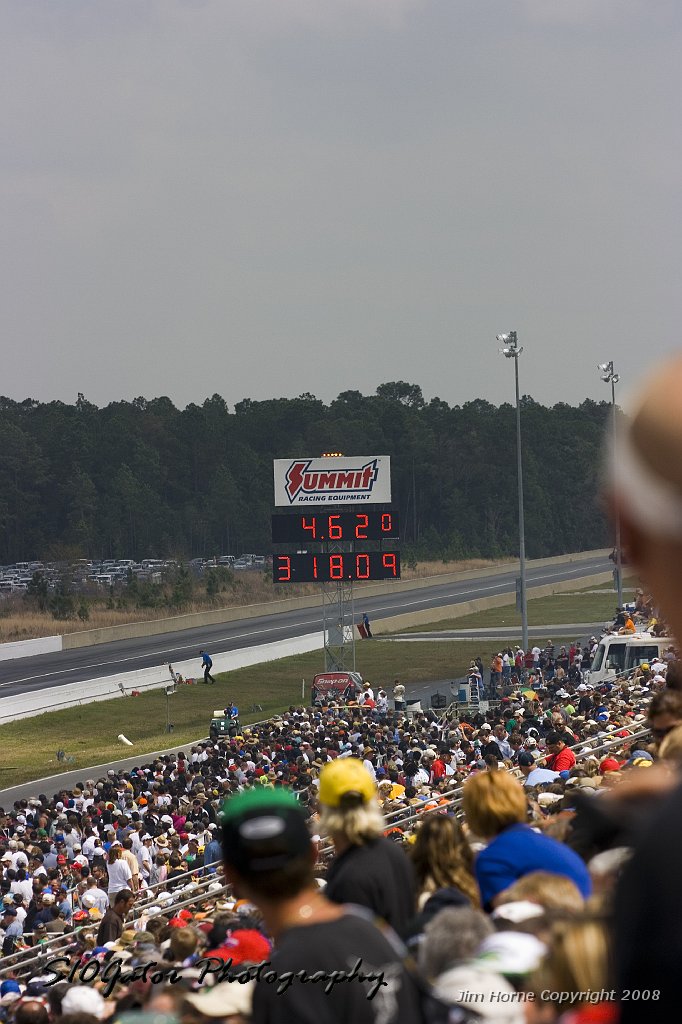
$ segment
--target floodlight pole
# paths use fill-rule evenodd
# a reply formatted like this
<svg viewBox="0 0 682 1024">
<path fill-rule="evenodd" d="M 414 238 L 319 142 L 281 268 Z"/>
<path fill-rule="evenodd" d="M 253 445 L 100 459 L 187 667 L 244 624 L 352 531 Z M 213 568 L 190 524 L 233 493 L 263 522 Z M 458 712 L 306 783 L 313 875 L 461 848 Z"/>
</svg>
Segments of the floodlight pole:
<svg viewBox="0 0 682 1024">
<path fill-rule="evenodd" d="M 607 363 L 598 365 L 598 369 L 602 372 L 601 380 L 611 385 L 612 425 L 613 443 L 615 448 L 617 433 L 617 411 L 615 393 L 615 385 L 620 381 L 620 375 L 615 372 L 613 359 Z M 618 607 L 623 608 L 622 566 L 620 513 L 616 504 L 615 513 L 615 555 L 617 595 Z"/>
<path fill-rule="evenodd" d="M 522 645 L 524 652 L 528 653 L 528 622 L 526 576 L 525 535 L 522 458 L 521 425 L 521 413 L 519 379 L 519 357 L 523 349 L 517 345 L 517 332 L 512 331 L 505 335 L 498 335 L 498 340 L 504 343 L 503 355 L 507 358 L 513 358 L 515 366 L 516 429 L 517 437 L 517 464 L 518 498 L 519 552 L 520 574 L 520 600 L 522 624 Z"/>
</svg>

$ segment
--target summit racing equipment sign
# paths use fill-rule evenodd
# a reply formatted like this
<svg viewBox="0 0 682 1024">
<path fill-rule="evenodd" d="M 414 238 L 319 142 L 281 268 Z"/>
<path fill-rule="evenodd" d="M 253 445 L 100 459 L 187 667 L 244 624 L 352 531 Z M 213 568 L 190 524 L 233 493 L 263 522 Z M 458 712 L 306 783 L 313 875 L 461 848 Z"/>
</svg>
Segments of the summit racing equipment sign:
<svg viewBox="0 0 682 1024">
<path fill-rule="evenodd" d="M 370 456 L 353 458 L 337 457 L 291 460 L 274 460 L 274 473 L 275 505 L 287 507 L 298 505 L 352 503 L 387 503 L 391 501 L 390 456 Z"/>
</svg>

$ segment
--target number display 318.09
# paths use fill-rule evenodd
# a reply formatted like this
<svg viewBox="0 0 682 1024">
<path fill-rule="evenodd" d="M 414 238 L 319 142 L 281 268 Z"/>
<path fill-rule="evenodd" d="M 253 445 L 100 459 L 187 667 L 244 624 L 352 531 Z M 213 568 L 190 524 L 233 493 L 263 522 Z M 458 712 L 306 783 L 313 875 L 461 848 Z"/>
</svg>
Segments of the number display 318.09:
<svg viewBox="0 0 682 1024">
<path fill-rule="evenodd" d="M 280 583 L 326 582 L 348 580 L 356 581 L 396 579 L 400 578 L 400 552 L 339 553 L 275 555 L 273 559 L 273 582 Z"/>
</svg>

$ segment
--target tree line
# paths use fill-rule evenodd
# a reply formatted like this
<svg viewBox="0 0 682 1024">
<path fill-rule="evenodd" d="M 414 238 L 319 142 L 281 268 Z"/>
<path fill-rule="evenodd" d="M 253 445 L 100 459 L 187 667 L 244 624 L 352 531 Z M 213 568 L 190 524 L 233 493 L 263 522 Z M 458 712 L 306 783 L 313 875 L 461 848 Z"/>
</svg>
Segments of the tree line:
<svg viewBox="0 0 682 1024">
<path fill-rule="evenodd" d="M 273 496 L 272 459 L 316 456 L 330 450 L 352 455 L 388 454 L 392 460 L 393 504 L 400 510 L 404 552 L 414 560 L 504 556 L 518 552 L 515 410 L 509 403 L 496 406 L 479 399 L 454 407 L 438 398 L 426 402 L 418 385 L 392 381 L 379 386 L 373 396 L 346 390 L 327 405 L 312 395 L 256 401 L 246 398 L 230 410 L 220 394 L 180 410 L 166 397 L 112 403 L 101 409 L 79 394 L 76 403 L 0 400 L 0 560 L 5 564 L 34 559 L 177 557 L 269 551 Z M 587 400 L 576 407 L 561 403 L 547 408 L 526 395 L 522 401 L 524 479 L 527 550 L 530 558 L 608 545 L 610 531 L 600 504 L 601 448 L 611 406 Z"/>
</svg>

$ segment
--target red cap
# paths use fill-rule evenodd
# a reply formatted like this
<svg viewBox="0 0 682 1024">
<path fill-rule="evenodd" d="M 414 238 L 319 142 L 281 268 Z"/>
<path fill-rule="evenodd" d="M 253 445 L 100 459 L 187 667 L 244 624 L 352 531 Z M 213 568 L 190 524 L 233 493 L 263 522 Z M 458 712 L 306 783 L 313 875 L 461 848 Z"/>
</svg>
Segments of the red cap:
<svg viewBox="0 0 682 1024">
<path fill-rule="evenodd" d="M 622 766 L 625 762 L 620 762 L 614 758 L 608 757 L 603 760 L 600 764 L 600 773 L 603 774 L 610 772 L 619 771 Z"/>
</svg>

